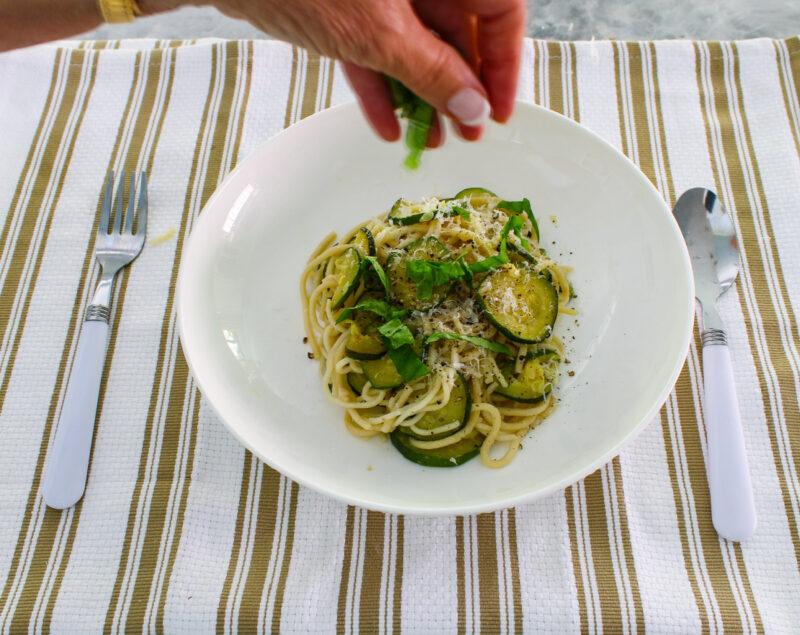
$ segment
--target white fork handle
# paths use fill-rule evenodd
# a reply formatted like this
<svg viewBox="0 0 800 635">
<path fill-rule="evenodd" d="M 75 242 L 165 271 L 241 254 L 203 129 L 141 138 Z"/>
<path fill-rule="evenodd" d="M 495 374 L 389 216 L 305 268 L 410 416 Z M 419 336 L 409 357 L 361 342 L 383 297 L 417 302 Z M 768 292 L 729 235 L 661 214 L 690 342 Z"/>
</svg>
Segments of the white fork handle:
<svg viewBox="0 0 800 635">
<path fill-rule="evenodd" d="M 711 344 L 703 347 L 704 388 L 705 392 L 705 422 L 708 452 L 708 471 L 713 525 L 719 535 L 733 541 L 742 541 L 752 536 L 756 528 L 756 514 L 740 416 L 735 388 L 729 349 L 726 344 Z"/>
<path fill-rule="evenodd" d="M 49 453 L 42 491 L 44 502 L 52 508 L 63 509 L 73 506 L 83 495 L 86 482 L 100 386 L 106 354 L 109 326 L 105 321 L 91 320 L 83 324 L 54 441 Z"/>
</svg>

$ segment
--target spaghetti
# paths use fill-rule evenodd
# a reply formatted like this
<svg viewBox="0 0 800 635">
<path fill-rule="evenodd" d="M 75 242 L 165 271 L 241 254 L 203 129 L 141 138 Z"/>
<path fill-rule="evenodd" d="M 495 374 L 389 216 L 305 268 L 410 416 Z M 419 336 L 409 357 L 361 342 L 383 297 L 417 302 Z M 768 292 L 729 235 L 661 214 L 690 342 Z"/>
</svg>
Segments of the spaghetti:
<svg viewBox="0 0 800 635">
<path fill-rule="evenodd" d="M 423 465 L 452 466 L 478 455 L 486 466 L 498 469 L 511 463 L 526 434 L 556 408 L 553 389 L 564 354 L 563 344 L 552 332 L 558 314 L 574 314 L 567 268 L 556 264 L 539 245 L 539 230 L 527 199 L 507 202 L 487 190 L 470 187 L 450 199 L 432 197 L 414 203 L 400 199 L 390 211 L 348 231 L 338 243 L 335 234 L 329 234 L 312 253 L 300 281 L 305 329 L 312 359 L 319 361 L 323 388 L 332 402 L 346 409 L 344 419 L 348 431 L 363 438 L 387 434 L 405 457 Z"/>
</svg>

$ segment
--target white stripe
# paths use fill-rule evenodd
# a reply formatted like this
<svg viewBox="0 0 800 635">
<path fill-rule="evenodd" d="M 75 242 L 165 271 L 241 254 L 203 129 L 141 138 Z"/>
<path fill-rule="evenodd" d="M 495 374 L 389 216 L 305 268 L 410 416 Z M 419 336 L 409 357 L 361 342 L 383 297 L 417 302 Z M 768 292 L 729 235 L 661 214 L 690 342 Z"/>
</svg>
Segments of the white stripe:
<svg viewBox="0 0 800 635">
<path fill-rule="evenodd" d="M 63 53 L 57 72 L 50 109 L 45 115 L 41 133 L 37 137 L 31 161 L 20 191 L 17 205 L 12 215 L 6 242 L 0 255 L 0 287 L 4 285 L 13 251 L 16 245 L 23 218 L 23 213 L 29 204 L 36 178 L 40 171 L 45 149 L 50 140 L 57 116 L 65 96 L 67 78 L 71 60 L 74 53 Z"/>
<path fill-rule="evenodd" d="M 339 595 L 342 583 L 342 576 L 348 506 L 304 488 L 299 488 L 295 520 L 292 561 L 287 575 L 284 593 L 284 609 L 281 614 L 280 632 L 302 634 L 313 632 L 336 632 Z M 325 518 L 324 530 L 320 531 L 320 518 Z M 304 610 L 289 610 L 285 607 L 300 607 Z"/>
<path fill-rule="evenodd" d="M 506 510 L 502 510 L 493 513 L 495 538 L 495 556 L 497 565 L 498 605 L 499 627 L 501 633 L 508 633 L 508 595 L 511 587 L 506 584 L 505 570 L 506 566 L 504 546 L 503 523 L 503 514 Z"/>
<path fill-rule="evenodd" d="M 152 632 L 156 630 L 157 607 L 163 592 L 165 581 L 166 567 L 175 537 L 180 502 L 185 486 L 187 472 L 189 468 L 188 461 L 189 449 L 192 442 L 192 428 L 196 390 L 194 382 L 190 377 L 186 389 L 185 402 L 190 401 L 189 406 L 184 408 L 180 422 L 179 456 L 173 474 L 173 483 L 168 500 L 166 511 L 166 519 L 160 545 L 156 568 L 144 619 Z M 226 136 L 227 142 L 223 149 L 223 157 L 229 157 L 238 126 L 243 97 L 241 87 L 245 84 L 242 80 L 245 57 L 240 55 L 234 99 L 231 108 L 232 114 Z M 223 158 L 221 174 L 226 174 L 229 166 Z M 239 42 L 240 49 L 244 43 Z"/>
<path fill-rule="evenodd" d="M 218 599 L 226 580 L 229 564 L 224 553 L 230 553 L 238 508 L 244 457 L 244 450 L 224 428 L 205 402 L 201 400 L 201 413 L 198 421 L 191 480 L 173 571 L 166 592 L 164 616 L 164 630 L 177 630 L 195 624 L 198 631 L 202 625 L 214 623 Z M 291 47 L 276 46 L 274 42 L 253 42 L 250 75 L 250 92 L 259 96 L 267 91 L 276 98 L 246 104 L 236 111 L 237 122 L 243 117 L 238 159 L 248 156 L 257 144 L 284 128 L 287 103 L 278 99 L 282 94 L 287 101 L 291 76 Z M 196 549 L 202 549 L 207 555 L 203 577 L 196 576 Z M 211 537 L 206 530 L 210 523 L 217 531 Z M 240 63 L 245 71 L 247 59 L 243 53 Z M 247 82 L 241 82 L 240 91 L 243 95 Z M 212 539 L 217 548 L 204 544 Z M 247 43 L 243 43 L 240 51 L 247 52 Z"/>
<path fill-rule="evenodd" d="M 251 477 L 248 487 L 242 538 L 240 542 L 239 553 L 226 608 L 224 627 L 225 633 L 238 633 L 238 616 L 245 584 L 245 572 L 249 569 L 257 527 L 258 511 L 261 491 L 264 466 L 255 456 L 251 454 Z"/>
<path fill-rule="evenodd" d="M 576 533 L 576 539 L 578 543 L 579 560 L 583 582 L 587 616 L 587 625 L 590 633 L 602 633 L 603 629 L 601 609 L 597 583 L 593 560 L 585 492 L 584 481 L 580 481 L 573 486 L 573 503 Z"/>
<path fill-rule="evenodd" d="M 430 518 L 407 516 L 404 521 L 402 590 L 402 632 L 418 633 L 433 629 L 441 633 L 457 633 L 458 617 L 458 563 L 456 517 Z M 465 579 L 467 576 L 466 553 L 463 565 Z M 464 601 L 468 604 L 468 597 L 465 586 Z M 464 552 L 468 550 L 468 543 L 464 541 Z M 462 524 L 467 524 L 465 517 Z"/>
<path fill-rule="evenodd" d="M 14 613 L 20 598 L 24 583 L 28 575 L 44 514 L 44 507 L 41 498 L 37 495 L 33 513 L 36 520 L 29 525 L 20 557 L 20 564 L 15 573 L 5 605 L 0 613 L 0 629 L 9 629 L 11 624 L 6 622 Z M 94 56 L 87 54 L 82 65 L 79 83 L 57 153 L 62 160 L 61 165 L 57 164 L 52 173 L 44 195 L 45 200 L 52 199 L 53 189 L 57 187 L 58 177 L 64 168 L 63 155 L 67 147 L 74 147 L 76 118 L 85 105 L 88 83 L 88 73 Z M 36 238 L 34 238 L 30 247 L 17 296 L 30 284 L 26 274 L 30 272 L 30 261 L 36 249 Z M 40 206 L 37 229 L 41 230 L 43 216 L 52 212 L 49 205 L 44 203 Z M 12 321 L 6 329 L 4 349 L 10 338 L 10 334 L 17 328 L 17 320 L 12 317 Z M 9 449 L 19 453 L 19 448 L 9 443 Z M 51 426 L 50 442 L 55 434 L 55 426 Z M 6 372 L 6 359 L 2 366 L 2 375 Z M 60 99 L 53 102 L 53 106 L 60 105 Z"/>
<path fill-rule="evenodd" d="M 724 44 L 725 62 L 725 79 L 739 159 L 747 184 L 748 203 L 751 210 L 768 288 L 777 319 L 781 340 L 794 380 L 795 395 L 800 395 L 800 358 L 791 330 L 791 323 L 780 289 L 780 283 L 774 262 L 775 256 L 766 226 L 765 212 L 761 204 L 755 172 L 747 146 L 733 70 L 733 52 L 728 44 Z M 763 363 L 769 370 L 769 375 L 773 382 L 776 417 L 776 433 L 784 465 L 784 477 L 789 491 L 796 524 L 800 526 L 800 485 L 790 442 L 777 374 L 771 361 L 765 333 L 763 339 L 764 346 L 759 356 Z M 735 224 L 737 235 L 742 236 L 732 194 L 729 198 L 730 211 Z M 753 290 L 753 312 L 758 311 Z M 746 255 L 743 250 L 742 259 L 746 269 Z M 758 327 L 763 330 L 763 325 L 759 321 Z M 746 279 L 751 280 L 748 269 Z"/>
<path fill-rule="evenodd" d="M 155 487 L 164 426 L 166 422 L 166 408 L 167 387 L 171 385 L 177 352 L 178 340 L 175 324 L 175 310 L 174 305 L 169 319 L 167 364 L 160 381 L 154 421 L 155 425 L 148 454 L 145 480 L 136 513 L 131 549 L 126 565 L 119 600 L 115 609 L 112 630 L 116 632 L 123 627 L 132 599 L 132 585 L 141 557 L 152 495 Z M 190 202 L 190 214 L 183 231 L 185 236 L 189 235 L 193 220 L 199 211 L 199 205 L 207 171 L 211 142 L 222 95 L 225 63 L 224 47 L 218 45 L 217 76 L 208 111 L 209 115 L 201 146 L 201 150 L 198 163 L 201 167 L 195 181 Z"/>
<path fill-rule="evenodd" d="M 569 532 L 567 507 L 564 494 L 560 492 L 549 497 L 529 504 L 515 507 L 518 551 L 518 565 L 522 616 L 517 616 L 517 621 L 522 620 L 522 632 L 535 632 L 544 624 L 548 624 L 554 633 L 578 632 L 580 628 L 580 613 Z"/>
<path fill-rule="evenodd" d="M 105 401 L 97 426 L 90 476 L 70 557 L 54 609 L 52 626 L 55 632 L 75 623 L 74 606 L 78 599 L 86 610 L 80 616 L 84 628 L 102 628 L 117 576 L 142 456 L 142 445 L 148 424 L 148 407 L 156 379 L 155 372 L 161 341 L 161 322 L 168 291 L 162 281 L 173 269 L 175 241 L 152 249 L 146 248 L 126 274 L 126 304 L 132 307 L 149 306 L 143 323 L 141 311 L 121 311 L 116 322 L 117 338 L 113 362 L 108 368 L 107 395 L 117 396 Z M 182 151 L 177 157 L 174 148 L 191 147 L 198 137 L 204 101 L 195 97 L 210 75 L 209 47 L 177 50 L 172 93 L 149 180 L 151 211 L 147 232 L 156 236 L 179 224 L 186 193 L 174 183 L 188 183 L 194 157 Z M 86 120 L 94 122 L 89 137 L 94 140 L 93 155 L 98 166 L 88 183 L 80 185 L 91 190 L 90 199 L 96 201 L 102 187 L 112 148 L 107 153 L 97 145 L 97 134 L 113 145 L 118 132 L 127 97 L 132 88 L 134 53 L 115 51 L 99 55 L 97 83 L 115 97 L 111 101 L 108 94 L 94 96 Z M 107 539 L 97 545 L 96 526 L 107 527 Z M 72 155 L 77 164 L 88 161 L 83 155 Z M 154 201 L 158 202 L 158 214 L 152 213 Z M 87 235 L 92 225 L 89 219 L 86 224 Z M 94 292 L 90 283 L 86 296 Z M 182 66 L 180 60 L 193 62 Z M 90 219 L 96 210 L 93 204 Z"/>
<path fill-rule="evenodd" d="M 635 629 L 635 611 L 633 607 L 633 600 L 624 559 L 624 549 L 620 535 L 619 510 L 616 504 L 616 496 L 613 480 L 613 463 L 608 463 L 600 470 L 603 493 L 609 549 L 620 606 L 620 619 L 622 631 L 626 635 Z"/>
<path fill-rule="evenodd" d="M 278 503 L 276 514 L 277 525 L 274 532 L 261 600 L 259 607 L 258 632 L 263 633 L 272 631 L 272 621 L 280 574 L 284 558 L 291 508 L 290 496 L 293 485 L 286 477 L 280 476 Z"/>
<path fill-rule="evenodd" d="M 387 603 L 391 593 L 388 586 L 390 577 L 389 572 L 392 565 L 393 535 L 393 528 L 395 519 L 394 515 L 388 514 L 384 516 L 384 535 L 381 566 L 381 575 L 379 588 L 378 611 L 378 631 L 379 635 L 383 635 L 389 630 L 387 612 Z"/>
<path fill-rule="evenodd" d="M 63 77 L 68 66 L 64 58 L 56 65 L 57 48 L 37 48 L 4 52 L 0 60 L 0 86 L 5 87 L 0 93 L 0 121 L 4 121 L 3 132 L 3 168 L 0 172 L 0 225 L 9 221 L 14 194 L 33 173 L 25 170 L 25 165 L 33 149 L 43 142 L 36 133 L 41 124 L 50 117 L 50 108 L 45 111 L 51 84 L 53 88 L 53 99 L 57 104 L 59 96 L 58 86 L 64 87 Z M 32 73 L 50 78 L 55 74 L 55 79 L 52 84 L 48 81 L 29 81 Z M 61 54 L 67 58 L 70 53 L 66 51 Z M 19 104 L 24 104 L 25 108 L 18 108 Z"/>
</svg>

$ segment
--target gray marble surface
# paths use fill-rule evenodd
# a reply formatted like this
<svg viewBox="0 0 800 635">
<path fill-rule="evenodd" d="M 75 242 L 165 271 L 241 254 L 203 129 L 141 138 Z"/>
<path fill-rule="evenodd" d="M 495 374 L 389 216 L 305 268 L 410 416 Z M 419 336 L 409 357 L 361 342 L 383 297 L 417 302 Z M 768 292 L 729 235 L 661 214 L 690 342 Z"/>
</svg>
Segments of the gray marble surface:
<svg viewBox="0 0 800 635">
<path fill-rule="evenodd" d="M 613 38 L 620 39 L 658 39 L 683 37 L 697 39 L 737 39 L 753 37 L 786 37 L 800 34 L 800 0 L 625 0 L 529 0 L 527 34 L 533 37 L 551 39 L 580 40 Z M 265 35 L 245 22 L 226 18 L 212 8 L 185 8 L 174 12 L 137 20 L 133 24 L 103 26 L 80 37 L 96 39 L 111 39 L 133 37 L 182 38 L 218 37 L 229 38 L 257 38 Z"/>
</svg>

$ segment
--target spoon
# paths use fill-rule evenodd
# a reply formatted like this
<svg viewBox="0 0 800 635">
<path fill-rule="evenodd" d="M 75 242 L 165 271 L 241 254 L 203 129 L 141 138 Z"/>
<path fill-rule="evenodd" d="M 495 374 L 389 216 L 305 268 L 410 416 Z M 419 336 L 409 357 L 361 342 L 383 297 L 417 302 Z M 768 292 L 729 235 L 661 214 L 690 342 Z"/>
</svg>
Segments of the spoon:
<svg viewBox="0 0 800 635">
<path fill-rule="evenodd" d="M 753 535 L 756 527 L 756 515 L 730 356 L 722 321 L 716 308 L 717 298 L 735 282 L 740 263 L 737 239 L 731 219 L 714 192 L 704 188 L 694 188 L 685 192 L 676 203 L 673 212 L 686 241 L 693 267 L 696 299 L 701 303 L 704 327 L 701 333 L 705 402 L 704 415 L 707 440 L 707 467 L 711 504 L 712 521 L 718 535 L 733 541 L 742 541 Z"/>
</svg>

